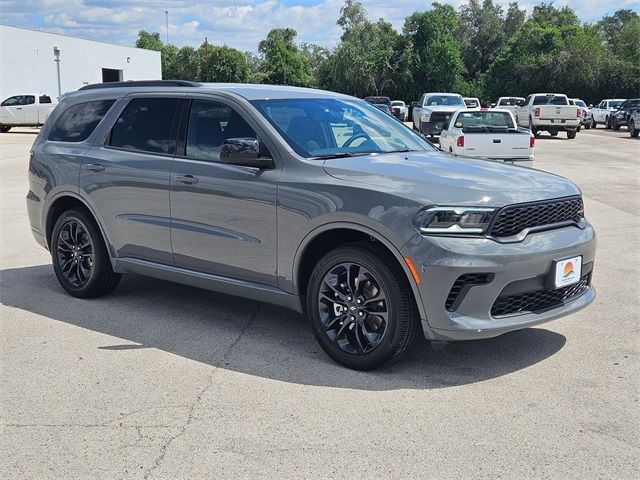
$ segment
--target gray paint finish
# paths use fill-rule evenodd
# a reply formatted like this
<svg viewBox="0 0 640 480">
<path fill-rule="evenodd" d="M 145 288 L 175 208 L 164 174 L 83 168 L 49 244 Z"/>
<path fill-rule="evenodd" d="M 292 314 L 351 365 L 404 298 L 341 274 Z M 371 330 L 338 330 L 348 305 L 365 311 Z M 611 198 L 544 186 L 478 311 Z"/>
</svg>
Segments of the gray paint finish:
<svg viewBox="0 0 640 480">
<path fill-rule="evenodd" d="M 61 195 L 71 195 L 81 200 L 96 218 L 107 241 L 117 271 L 131 271 L 300 309 L 298 274 L 304 249 L 318 234 L 336 228 L 348 228 L 368 234 L 388 248 L 407 274 L 428 337 L 456 339 L 487 337 L 564 315 L 589 303 L 595 295 L 594 289 L 562 308 L 533 316 L 497 320 L 490 318 L 491 303 L 509 281 L 547 273 L 551 260 L 583 254 L 584 262 L 594 261 L 595 235 L 589 223 L 530 234 L 519 243 L 502 244 L 487 238 L 453 238 L 420 235 L 412 220 L 420 210 L 431 205 L 500 206 L 581 194 L 575 185 L 564 178 L 536 170 L 482 160 L 461 158 L 435 151 L 383 154 L 328 160 L 308 160 L 297 155 L 270 124 L 248 101 L 263 98 L 334 98 L 340 95 L 308 89 L 219 84 L 185 88 L 149 88 L 137 87 L 83 91 L 66 96 L 36 140 L 29 178 L 28 209 L 33 233 L 42 244 L 50 205 Z M 251 125 L 274 156 L 273 167 L 263 170 L 169 156 L 124 151 L 105 147 L 109 132 L 130 96 L 152 94 L 206 98 L 231 104 Z M 83 144 L 54 144 L 45 140 L 52 122 L 67 105 L 100 98 L 119 99 L 93 134 Z M 489 268 L 497 274 L 494 282 L 466 297 L 456 314 L 444 310 L 444 299 L 457 275 Z M 402 256 L 409 256 L 421 273 L 422 284 L 416 285 Z M 175 181 L 176 176 L 194 175 L 199 183 L 187 185 Z M 105 171 L 95 172 L 80 165 L 103 164 Z"/>
</svg>

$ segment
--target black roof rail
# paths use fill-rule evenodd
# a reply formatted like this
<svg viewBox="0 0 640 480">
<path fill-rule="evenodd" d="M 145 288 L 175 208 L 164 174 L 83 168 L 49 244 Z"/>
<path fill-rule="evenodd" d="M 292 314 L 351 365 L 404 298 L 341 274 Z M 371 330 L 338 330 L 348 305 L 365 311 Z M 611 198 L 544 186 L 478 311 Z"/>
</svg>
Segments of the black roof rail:
<svg viewBox="0 0 640 480">
<path fill-rule="evenodd" d="M 91 84 L 83 86 L 78 90 L 86 90 L 107 88 L 130 87 L 200 87 L 201 83 L 183 80 L 144 80 L 142 81 L 131 81 L 111 82 Z"/>
</svg>

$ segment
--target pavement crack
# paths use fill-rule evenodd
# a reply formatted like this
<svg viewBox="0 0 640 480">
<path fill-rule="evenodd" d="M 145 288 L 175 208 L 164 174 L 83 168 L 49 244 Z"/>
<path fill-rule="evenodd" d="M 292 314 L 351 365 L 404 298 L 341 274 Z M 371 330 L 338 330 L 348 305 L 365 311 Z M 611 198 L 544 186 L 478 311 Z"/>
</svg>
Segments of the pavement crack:
<svg viewBox="0 0 640 480">
<path fill-rule="evenodd" d="M 184 435 L 191 424 L 193 420 L 195 410 L 197 406 L 201 401 L 206 392 L 212 387 L 214 379 L 219 369 L 219 366 L 210 374 L 204 386 L 189 407 L 187 418 L 184 424 L 176 434 L 169 437 L 166 442 L 162 445 L 160 454 L 151 467 L 144 474 L 143 479 L 147 480 L 162 463 L 172 443 Z M 253 324 L 262 307 L 260 303 L 256 309 L 245 324 L 240 330 L 236 338 L 230 344 L 222 356 L 222 364 L 224 365 L 247 331 Z"/>
</svg>

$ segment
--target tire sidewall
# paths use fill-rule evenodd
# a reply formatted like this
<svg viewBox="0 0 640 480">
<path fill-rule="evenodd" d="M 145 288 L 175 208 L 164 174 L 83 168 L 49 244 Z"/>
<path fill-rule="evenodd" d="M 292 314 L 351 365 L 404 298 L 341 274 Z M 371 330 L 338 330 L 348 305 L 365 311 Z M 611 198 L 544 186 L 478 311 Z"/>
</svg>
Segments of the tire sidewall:
<svg viewBox="0 0 640 480">
<path fill-rule="evenodd" d="M 329 356 L 342 365 L 359 370 L 367 370 L 379 367 L 391 358 L 399 349 L 401 331 L 400 330 L 401 301 L 398 297 L 398 290 L 401 289 L 386 271 L 386 266 L 373 255 L 363 248 L 353 247 L 343 247 L 326 255 L 318 263 L 311 276 L 306 297 L 307 313 L 313 333 L 321 347 Z M 388 322 L 384 336 L 380 344 L 371 352 L 361 355 L 350 354 L 341 350 L 326 334 L 318 312 L 318 296 L 323 279 L 328 272 L 338 265 L 345 262 L 356 263 L 368 269 L 375 277 L 387 295 Z"/>
<path fill-rule="evenodd" d="M 99 277 L 99 270 L 103 268 L 110 268 L 110 265 L 105 265 L 105 259 L 100 250 L 101 246 L 100 237 L 101 234 L 94 222 L 84 214 L 77 210 L 70 210 L 63 213 L 57 220 L 52 233 L 51 240 L 51 254 L 54 270 L 57 278 L 63 288 L 72 295 L 81 297 L 92 291 L 92 289 Z M 58 263 L 57 254 L 59 233 L 62 228 L 67 222 L 72 220 L 76 221 L 81 224 L 89 236 L 92 246 L 94 257 L 90 279 L 85 285 L 79 288 L 72 285 L 65 279 Z"/>
</svg>

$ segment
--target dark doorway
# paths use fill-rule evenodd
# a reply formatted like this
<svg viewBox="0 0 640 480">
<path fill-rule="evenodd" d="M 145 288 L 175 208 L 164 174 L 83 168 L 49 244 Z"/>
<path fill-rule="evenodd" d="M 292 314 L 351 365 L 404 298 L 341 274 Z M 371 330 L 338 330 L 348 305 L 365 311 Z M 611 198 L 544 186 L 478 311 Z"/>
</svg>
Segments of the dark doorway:
<svg viewBox="0 0 640 480">
<path fill-rule="evenodd" d="M 102 82 L 104 83 L 111 82 L 115 82 L 122 81 L 122 70 L 112 69 L 102 68 Z"/>
</svg>

